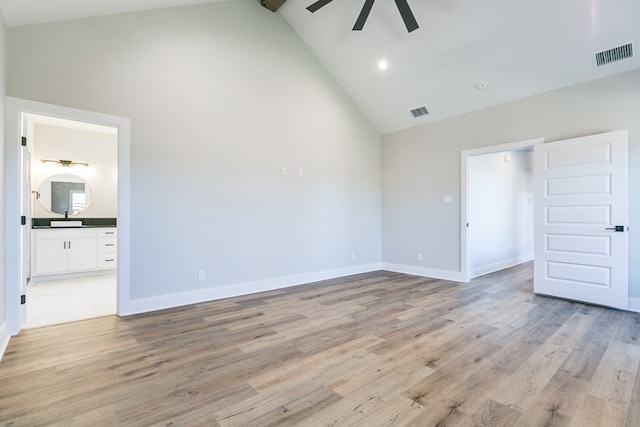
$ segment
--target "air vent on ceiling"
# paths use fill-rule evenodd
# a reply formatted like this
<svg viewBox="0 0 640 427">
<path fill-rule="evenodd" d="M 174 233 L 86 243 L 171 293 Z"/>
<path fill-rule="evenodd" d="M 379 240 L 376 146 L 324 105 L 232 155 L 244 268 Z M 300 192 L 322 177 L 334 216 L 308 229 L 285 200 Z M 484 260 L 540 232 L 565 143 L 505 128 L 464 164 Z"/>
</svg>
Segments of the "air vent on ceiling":
<svg viewBox="0 0 640 427">
<path fill-rule="evenodd" d="M 594 54 L 594 60 L 597 68 L 606 65 L 623 60 L 633 58 L 633 47 L 632 43 L 628 43 L 614 48 L 599 52 Z"/>
<path fill-rule="evenodd" d="M 416 118 L 428 115 L 429 114 L 430 114 L 426 107 L 422 106 L 424 107 L 417 108 L 410 111 L 414 118 Z"/>
</svg>

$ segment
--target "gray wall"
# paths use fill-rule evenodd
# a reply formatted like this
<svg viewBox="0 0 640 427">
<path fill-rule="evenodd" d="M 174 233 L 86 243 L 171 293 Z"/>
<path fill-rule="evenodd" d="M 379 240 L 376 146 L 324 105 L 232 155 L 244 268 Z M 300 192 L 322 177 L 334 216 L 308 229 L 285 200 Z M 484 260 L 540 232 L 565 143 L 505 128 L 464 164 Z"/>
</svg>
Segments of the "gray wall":
<svg viewBox="0 0 640 427">
<path fill-rule="evenodd" d="M 472 156 L 468 158 L 468 219 L 470 226 L 468 234 L 469 262 L 472 277 L 522 262 L 533 258 L 533 152 L 526 150 Z"/>
<path fill-rule="evenodd" d="M 0 103 L 0 199 L 0 228 L 0 241 L 4 242 L 4 175 L 4 147 L 5 141 L 4 134 L 5 112 L 4 101 Z M 0 11 L 0 96 L 3 101 L 6 94 L 6 44 L 6 30 L 2 13 Z M 6 284 L 4 280 L 5 275 L 4 258 L 5 248 L 3 243 L 0 247 L 0 259 L 4 261 L 0 263 L 0 329 L 1 331 L 6 321 L 5 296 L 5 290 Z M 2 338 L 0 333 L 0 352 L 1 354 Z"/>
<path fill-rule="evenodd" d="M 460 154 L 461 150 L 544 137 L 546 142 L 622 129 L 629 129 L 629 170 L 630 258 L 630 296 L 640 298 L 640 265 L 634 262 L 640 255 L 640 223 L 635 224 L 640 215 L 640 70 L 553 91 L 536 96 L 383 136 L 383 262 L 458 272 L 460 268 Z M 424 262 L 418 263 L 415 257 L 416 247 L 424 254 Z M 444 205 L 442 201 L 445 194 L 454 195 L 453 203 Z"/>
<path fill-rule="evenodd" d="M 380 137 L 279 14 L 271 13 L 252 0 L 235 1 L 14 28 L 9 30 L 8 95 L 131 118 L 131 292 L 133 299 L 158 296 L 379 262 L 381 249 Z M 206 270 L 206 281 L 197 281 L 197 270 Z M 287 167 L 290 173 L 283 177 L 281 168 Z"/>
</svg>

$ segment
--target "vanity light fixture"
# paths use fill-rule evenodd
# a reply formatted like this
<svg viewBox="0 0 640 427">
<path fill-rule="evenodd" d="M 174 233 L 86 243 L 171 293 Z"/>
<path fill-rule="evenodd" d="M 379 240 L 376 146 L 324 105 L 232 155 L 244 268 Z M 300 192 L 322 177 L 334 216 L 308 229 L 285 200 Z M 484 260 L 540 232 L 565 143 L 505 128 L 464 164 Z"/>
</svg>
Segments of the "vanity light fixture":
<svg viewBox="0 0 640 427">
<path fill-rule="evenodd" d="M 61 166 L 66 167 L 71 167 L 77 165 L 82 165 L 88 168 L 89 164 L 90 163 L 80 162 L 75 162 L 71 160 L 61 160 L 63 159 L 58 160 L 42 159 L 42 164 L 49 163 L 55 163 Z"/>
</svg>

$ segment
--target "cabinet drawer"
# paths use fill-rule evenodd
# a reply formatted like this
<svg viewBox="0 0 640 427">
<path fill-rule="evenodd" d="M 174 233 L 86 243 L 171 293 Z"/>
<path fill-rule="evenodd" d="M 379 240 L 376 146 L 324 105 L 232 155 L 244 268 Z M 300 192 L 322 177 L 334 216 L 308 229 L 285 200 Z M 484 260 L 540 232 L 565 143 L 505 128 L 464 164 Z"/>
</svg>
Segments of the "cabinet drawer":
<svg viewBox="0 0 640 427">
<path fill-rule="evenodd" d="M 105 229 L 99 229 L 97 230 L 97 234 L 99 238 L 104 237 L 116 237 L 117 235 L 117 229 L 115 228 L 109 228 Z"/>
<path fill-rule="evenodd" d="M 109 254 L 104 253 L 106 254 L 98 254 L 97 266 L 99 269 L 103 269 L 116 268 L 117 266 L 117 258 L 115 253 Z"/>
<path fill-rule="evenodd" d="M 100 253 L 111 252 L 115 252 L 117 249 L 117 239 L 115 238 L 111 238 L 105 237 L 107 238 L 99 238 L 98 241 L 98 252 Z"/>
</svg>

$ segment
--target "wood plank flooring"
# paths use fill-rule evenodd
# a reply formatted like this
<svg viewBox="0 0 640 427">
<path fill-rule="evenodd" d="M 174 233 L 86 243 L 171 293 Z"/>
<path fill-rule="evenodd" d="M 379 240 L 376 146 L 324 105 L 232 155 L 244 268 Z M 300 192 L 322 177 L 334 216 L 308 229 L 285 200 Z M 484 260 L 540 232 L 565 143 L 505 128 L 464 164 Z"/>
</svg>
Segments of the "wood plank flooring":
<svg viewBox="0 0 640 427">
<path fill-rule="evenodd" d="M 113 316 L 26 331 L 12 339 L 0 366 L 0 425 L 114 426 L 381 426 L 640 426 L 640 315 L 538 296 L 532 294 L 532 265 L 526 264 L 460 284 L 388 272 L 371 273 L 280 290 L 123 318 Z"/>
</svg>

